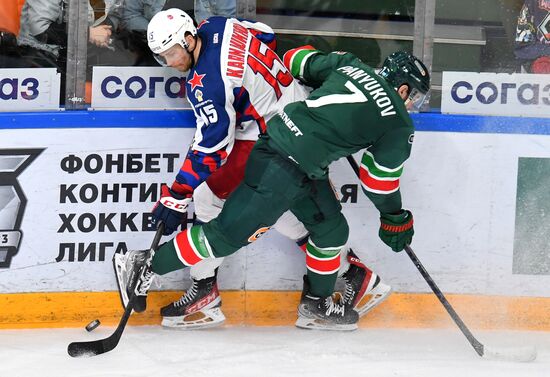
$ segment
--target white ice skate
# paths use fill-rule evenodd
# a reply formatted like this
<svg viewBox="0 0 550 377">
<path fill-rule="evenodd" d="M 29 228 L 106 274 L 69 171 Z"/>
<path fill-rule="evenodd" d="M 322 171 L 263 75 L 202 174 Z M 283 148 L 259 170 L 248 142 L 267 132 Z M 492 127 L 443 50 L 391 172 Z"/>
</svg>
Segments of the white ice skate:
<svg viewBox="0 0 550 377">
<path fill-rule="evenodd" d="M 221 298 L 217 287 L 216 276 L 200 280 L 192 279 L 192 285 L 180 299 L 166 306 L 161 309 L 162 321 L 162 326 L 170 328 L 185 329 L 195 329 L 215 327 L 220 325 L 225 321 L 225 317 L 221 309 Z"/>
<path fill-rule="evenodd" d="M 134 301 L 133 310 L 137 312 L 143 312 L 146 308 L 146 298 L 154 278 L 155 274 L 151 271 L 150 260 L 147 259 L 148 255 L 147 250 L 128 250 L 125 254 L 119 253 L 115 253 L 113 257 L 113 265 L 118 285 L 121 302 L 125 309 L 131 297 L 130 293 L 135 280 L 135 287 L 133 292 L 136 297 Z"/>
<path fill-rule="evenodd" d="M 371 310 L 384 301 L 391 294 L 391 286 L 383 283 L 378 275 L 364 265 L 350 248 L 347 255 L 348 262 L 350 263 L 349 269 L 341 276 L 345 281 L 344 302 L 353 306 L 358 313 L 360 317 L 364 316 Z"/>
</svg>

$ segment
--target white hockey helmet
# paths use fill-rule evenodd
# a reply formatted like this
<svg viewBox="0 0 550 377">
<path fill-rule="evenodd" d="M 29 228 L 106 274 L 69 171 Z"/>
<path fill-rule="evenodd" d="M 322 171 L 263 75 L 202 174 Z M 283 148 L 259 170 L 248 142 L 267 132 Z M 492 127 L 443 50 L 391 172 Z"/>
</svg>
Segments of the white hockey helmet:
<svg viewBox="0 0 550 377">
<path fill-rule="evenodd" d="M 157 13 L 149 22 L 147 32 L 148 46 L 156 57 L 176 44 L 180 45 L 187 50 L 189 46 L 184 37 L 189 33 L 194 37 L 198 33 L 193 20 L 186 12 L 176 8 L 172 8 Z"/>
</svg>

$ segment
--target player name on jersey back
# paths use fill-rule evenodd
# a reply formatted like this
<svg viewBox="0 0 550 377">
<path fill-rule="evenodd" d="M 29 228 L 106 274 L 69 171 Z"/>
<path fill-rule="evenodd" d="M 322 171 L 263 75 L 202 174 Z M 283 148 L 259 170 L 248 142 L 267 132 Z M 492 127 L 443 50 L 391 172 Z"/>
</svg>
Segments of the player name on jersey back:
<svg viewBox="0 0 550 377">
<path fill-rule="evenodd" d="M 363 85 L 363 87 L 367 92 L 370 98 L 372 98 L 380 110 L 380 115 L 384 117 L 393 115 L 397 115 L 391 100 L 382 85 L 371 75 L 358 67 L 348 66 L 337 68 L 337 70 L 345 74 L 359 84 Z"/>
<path fill-rule="evenodd" d="M 228 60 L 227 65 L 226 75 L 230 77 L 242 78 L 245 66 L 244 61 L 248 37 L 248 30 L 238 23 L 234 23 L 233 26 L 229 44 Z"/>
</svg>

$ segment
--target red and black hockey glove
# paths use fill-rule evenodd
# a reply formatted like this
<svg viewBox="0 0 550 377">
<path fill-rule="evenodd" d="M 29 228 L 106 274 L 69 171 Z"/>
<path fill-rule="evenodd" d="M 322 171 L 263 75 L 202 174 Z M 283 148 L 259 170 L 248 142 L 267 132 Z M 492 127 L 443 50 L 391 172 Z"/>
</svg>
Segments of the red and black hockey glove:
<svg viewBox="0 0 550 377">
<path fill-rule="evenodd" d="M 157 224 L 161 219 L 165 225 L 164 235 L 169 235 L 178 229 L 181 225 L 186 224 L 187 218 L 187 208 L 192 199 L 193 198 L 177 194 L 166 185 L 162 185 L 161 190 L 161 197 L 155 205 L 152 211 L 153 220 L 153 224 Z"/>
<path fill-rule="evenodd" d="M 380 219 L 381 223 L 379 231 L 379 235 L 380 239 L 394 251 L 399 252 L 403 250 L 406 245 L 411 243 L 414 234 L 413 221 L 413 217 L 411 212 L 407 210 L 401 210 L 399 213 L 395 214 L 380 213 Z"/>
</svg>

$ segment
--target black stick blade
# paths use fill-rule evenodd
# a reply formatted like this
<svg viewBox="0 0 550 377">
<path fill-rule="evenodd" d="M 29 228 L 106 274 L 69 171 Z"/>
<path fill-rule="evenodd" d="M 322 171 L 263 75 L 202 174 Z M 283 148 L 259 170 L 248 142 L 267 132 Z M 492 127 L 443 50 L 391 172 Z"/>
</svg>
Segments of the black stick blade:
<svg viewBox="0 0 550 377">
<path fill-rule="evenodd" d="M 118 325 L 114 333 L 112 333 L 109 337 L 92 341 L 76 342 L 70 343 L 67 350 L 69 355 L 72 357 L 89 357 L 94 356 L 108 352 L 114 349 L 118 344 L 121 338 L 126 325 L 134 307 L 136 300 L 136 296 L 132 294 Z M 149 258 L 153 258 L 154 252 L 157 248 L 164 231 L 164 224 L 161 220 L 158 225 L 156 233 L 149 252 Z M 139 278 L 139 274 L 136 274 L 134 279 L 132 282 L 130 292 L 133 292 Z"/>
<path fill-rule="evenodd" d="M 70 343 L 67 350 L 69 355 L 72 357 L 89 357 L 94 356 L 108 352 L 115 348 L 118 343 L 119 337 L 113 339 L 111 337 L 94 341 L 74 342 Z"/>
<path fill-rule="evenodd" d="M 94 356 L 108 352 L 114 349 L 118 344 L 122 336 L 125 327 L 132 312 L 133 302 L 134 298 L 132 298 L 129 303 L 124 313 L 116 330 L 107 338 L 90 341 L 74 342 L 70 343 L 67 350 L 69 355 L 72 357 L 89 357 Z"/>
</svg>

